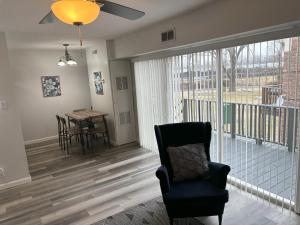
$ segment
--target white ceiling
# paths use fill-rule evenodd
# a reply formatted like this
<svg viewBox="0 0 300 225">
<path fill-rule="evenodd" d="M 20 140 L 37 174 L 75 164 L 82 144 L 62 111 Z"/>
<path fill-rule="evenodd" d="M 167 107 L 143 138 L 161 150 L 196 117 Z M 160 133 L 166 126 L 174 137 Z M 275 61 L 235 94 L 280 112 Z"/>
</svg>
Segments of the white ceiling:
<svg viewBox="0 0 300 225">
<path fill-rule="evenodd" d="M 52 41 L 71 38 L 74 42 L 77 38 L 77 33 L 76 28 L 62 23 L 39 25 L 38 23 L 49 11 L 52 1 L 53 0 L 0 0 L 0 31 L 4 31 L 10 33 L 19 33 L 11 36 L 11 38 L 19 41 L 23 39 L 23 35 L 19 34 L 20 32 L 24 33 L 24 43 L 27 41 L 33 42 L 32 36 L 36 38 L 36 42 L 39 42 L 47 40 Z M 142 18 L 135 21 L 131 21 L 105 13 L 101 13 L 100 17 L 92 24 L 83 27 L 83 31 L 85 38 L 89 39 L 91 38 L 112 39 L 121 35 L 146 26 L 191 10 L 200 7 L 206 3 L 213 1 L 214 0 L 111 0 L 111 1 L 137 9 L 145 12 L 147 14 Z"/>
</svg>

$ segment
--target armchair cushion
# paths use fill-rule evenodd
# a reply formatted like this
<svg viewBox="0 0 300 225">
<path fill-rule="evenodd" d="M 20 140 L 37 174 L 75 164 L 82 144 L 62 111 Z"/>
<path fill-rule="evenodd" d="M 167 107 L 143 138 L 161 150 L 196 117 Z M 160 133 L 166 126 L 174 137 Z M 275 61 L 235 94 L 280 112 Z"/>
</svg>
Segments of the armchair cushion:
<svg viewBox="0 0 300 225">
<path fill-rule="evenodd" d="M 208 181 L 202 180 L 197 181 L 193 180 L 194 181 L 186 181 L 177 183 L 173 183 L 171 187 L 169 192 L 165 195 L 165 199 L 167 204 L 174 204 L 178 206 L 181 205 L 199 205 L 199 204 L 203 205 L 225 204 L 228 200 L 228 191 L 217 187 Z"/>
<path fill-rule="evenodd" d="M 208 160 L 207 159 L 204 145 L 201 143 L 197 144 L 192 144 L 176 147 L 168 147 L 167 149 L 173 171 L 173 182 L 177 182 L 187 180 L 198 178 L 208 178 L 209 174 Z"/>
</svg>

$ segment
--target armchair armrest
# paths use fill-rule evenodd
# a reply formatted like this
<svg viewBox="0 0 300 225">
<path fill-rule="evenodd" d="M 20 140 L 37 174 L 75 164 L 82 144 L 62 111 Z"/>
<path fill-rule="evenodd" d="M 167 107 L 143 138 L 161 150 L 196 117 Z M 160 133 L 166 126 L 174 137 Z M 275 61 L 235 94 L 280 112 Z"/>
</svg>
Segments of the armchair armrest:
<svg viewBox="0 0 300 225">
<path fill-rule="evenodd" d="M 156 174 L 157 177 L 160 181 L 161 190 L 163 194 L 169 192 L 170 188 L 170 184 L 169 177 L 167 169 L 163 164 L 162 166 L 161 166 L 157 169 Z"/>
<path fill-rule="evenodd" d="M 212 183 L 218 187 L 225 190 L 227 181 L 227 176 L 230 171 L 230 167 L 227 165 L 222 164 L 213 162 L 209 162 L 210 175 L 210 179 L 211 183 Z"/>
</svg>

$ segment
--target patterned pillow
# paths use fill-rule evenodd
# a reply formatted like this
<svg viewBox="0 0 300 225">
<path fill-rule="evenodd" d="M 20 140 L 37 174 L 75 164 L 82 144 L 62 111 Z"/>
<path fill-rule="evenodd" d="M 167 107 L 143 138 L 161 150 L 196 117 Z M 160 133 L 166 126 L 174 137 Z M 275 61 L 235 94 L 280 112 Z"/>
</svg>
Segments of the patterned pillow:
<svg viewBox="0 0 300 225">
<path fill-rule="evenodd" d="M 208 178 L 209 174 L 209 170 L 207 156 L 206 158 L 205 148 L 203 144 L 199 143 L 200 144 L 192 144 L 183 146 L 175 147 L 168 147 L 167 150 L 170 159 L 173 172 L 173 181 L 176 182 L 193 179 L 198 178 Z"/>
</svg>

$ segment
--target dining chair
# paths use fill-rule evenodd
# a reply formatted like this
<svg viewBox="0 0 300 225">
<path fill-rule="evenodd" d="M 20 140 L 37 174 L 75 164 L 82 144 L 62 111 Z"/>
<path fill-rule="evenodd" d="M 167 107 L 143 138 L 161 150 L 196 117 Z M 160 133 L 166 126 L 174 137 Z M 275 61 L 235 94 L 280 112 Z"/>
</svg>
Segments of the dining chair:
<svg viewBox="0 0 300 225">
<path fill-rule="evenodd" d="M 66 150 L 68 155 L 69 153 L 70 155 L 69 148 L 69 143 L 72 144 L 72 137 L 76 137 L 78 138 L 81 133 L 81 129 L 80 129 L 77 127 L 68 127 L 67 124 L 66 119 L 62 117 L 60 117 L 61 124 L 62 128 L 62 143 L 64 151 Z"/>
<path fill-rule="evenodd" d="M 98 138 L 98 136 L 99 134 L 102 139 L 103 137 L 104 144 L 107 144 L 108 142 L 108 138 L 106 128 L 103 117 L 99 117 L 97 118 L 93 118 L 88 120 L 89 125 L 88 128 L 89 129 L 84 130 L 86 136 L 87 144 L 88 147 L 91 147 L 92 150 L 94 150 L 93 147 L 93 140 Z M 109 144 L 108 145 L 109 147 Z"/>
</svg>

